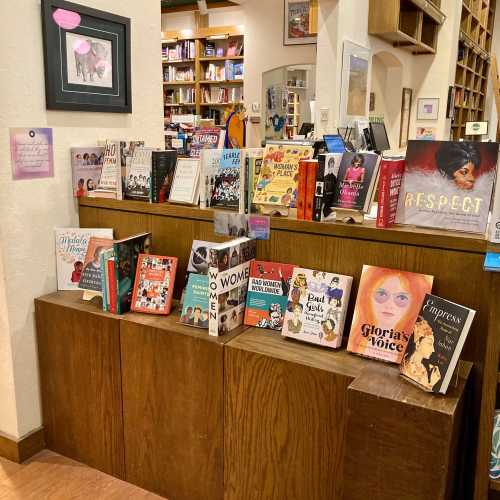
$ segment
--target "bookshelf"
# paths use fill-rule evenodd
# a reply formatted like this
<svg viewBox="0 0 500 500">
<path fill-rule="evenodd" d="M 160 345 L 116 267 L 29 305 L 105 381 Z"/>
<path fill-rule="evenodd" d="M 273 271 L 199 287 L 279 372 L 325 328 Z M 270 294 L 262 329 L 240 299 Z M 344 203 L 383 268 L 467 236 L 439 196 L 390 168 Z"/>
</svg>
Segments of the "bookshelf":
<svg viewBox="0 0 500 500">
<path fill-rule="evenodd" d="M 435 54 L 437 45 L 437 37 L 440 26 L 444 23 L 446 17 L 440 10 L 442 0 L 370 0 L 369 11 L 369 34 L 377 36 L 397 47 L 410 52 L 414 55 L 425 54 Z"/>
<path fill-rule="evenodd" d="M 454 118 L 452 122 L 452 139 L 457 140 L 465 137 L 465 126 L 467 121 L 482 121 L 484 117 L 486 96 L 489 73 L 495 8 L 495 0 L 463 0 L 462 7 L 454 88 Z"/>
<path fill-rule="evenodd" d="M 299 124 L 301 114 L 300 111 L 301 102 L 300 99 L 300 95 L 296 92 L 288 90 L 288 95 L 287 123 L 287 134 L 289 137 L 298 134 Z"/>
<path fill-rule="evenodd" d="M 162 32 L 162 61 L 163 75 L 165 123 L 169 123 L 173 114 L 195 114 L 214 119 L 217 126 L 224 126 L 224 107 L 228 111 L 235 106 L 243 103 L 244 34 L 242 26 L 221 26 L 223 27 L 200 28 L 196 33 L 188 30 Z"/>
</svg>

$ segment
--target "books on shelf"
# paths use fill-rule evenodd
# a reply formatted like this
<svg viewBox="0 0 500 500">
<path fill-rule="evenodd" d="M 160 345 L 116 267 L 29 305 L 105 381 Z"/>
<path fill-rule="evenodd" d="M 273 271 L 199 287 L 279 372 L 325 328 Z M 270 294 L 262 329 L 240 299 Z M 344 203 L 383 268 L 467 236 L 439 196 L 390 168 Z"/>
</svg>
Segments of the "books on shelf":
<svg viewBox="0 0 500 500">
<path fill-rule="evenodd" d="M 250 261 L 254 259 L 256 254 L 256 241 L 245 237 L 216 245 L 210 249 L 210 265 L 208 273 L 209 281 L 209 334 L 213 336 L 222 335 L 241 325 L 243 322 L 249 276 Z"/>
<path fill-rule="evenodd" d="M 295 267 L 292 277 L 282 332 L 283 336 L 292 338 L 337 349 L 341 344 L 353 277 Z"/>
<path fill-rule="evenodd" d="M 250 275 L 247 296 L 244 323 L 245 325 L 281 331 L 285 312 L 288 300 L 288 296 L 294 265 L 271 262 L 259 261 L 253 260 L 250 266 Z"/>
<path fill-rule="evenodd" d="M 222 149 L 202 149 L 200 157 L 201 168 L 200 189 L 200 208 L 207 208 L 211 206 L 212 193 L 215 183 L 215 178 L 219 169 L 220 163 L 222 156 Z"/>
<path fill-rule="evenodd" d="M 91 238 L 104 238 L 107 242 L 112 240 L 113 236 L 113 229 L 88 228 L 55 228 L 55 246 L 58 290 L 76 290 L 78 287 L 85 263 L 88 246 Z"/>
<path fill-rule="evenodd" d="M 367 265 L 363 265 L 349 338 L 347 350 L 353 353 L 380 360 L 399 364 L 401 361 L 424 299 L 425 295 L 431 292 L 433 281 L 433 276 Z"/>
<path fill-rule="evenodd" d="M 343 153 L 328 153 L 318 155 L 318 171 L 316 179 L 316 189 L 314 197 L 313 220 L 318 221 L 327 219 L 335 209 L 334 204 L 335 192 L 339 170 L 342 159 Z"/>
<path fill-rule="evenodd" d="M 177 160 L 177 152 L 174 150 L 165 150 L 163 151 L 153 151 L 152 156 L 151 194 L 151 202 L 156 203 L 165 203 L 169 198 L 175 171 Z"/>
<path fill-rule="evenodd" d="M 399 201 L 397 219 L 398 223 L 434 228 L 463 231 L 484 234 L 486 230 L 498 156 L 498 144 L 485 142 L 419 141 L 409 141 L 406 156 L 406 164 L 401 195 Z"/>
<path fill-rule="evenodd" d="M 466 338 L 475 315 L 476 311 L 433 295 L 427 294 L 424 299 L 400 366 L 400 371 L 403 377 L 427 391 L 437 393 L 446 394 L 449 384 L 454 373 Z"/>
<path fill-rule="evenodd" d="M 139 254 L 133 292 L 131 306 L 131 310 L 135 312 L 143 312 L 152 314 L 167 315 L 170 313 L 174 289 L 175 279 L 178 259 L 175 257 L 161 256 L 146 254 Z"/>
<path fill-rule="evenodd" d="M 215 104 L 238 103 L 243 100 L 243 89 L 240 87 L 227 87 L 211 86 L 210 88 L 206 88 L 206 87 L 202 89 L 202 102 L 208 104 Z"/>
<path fill-rule="evenodd" d="M 168 66 L 164 66 L 163 71 L 163 81 L 167 83 L 170 82 L 195 82 L 195 69 L 191 66 L 186 66 L 170 65 Z"/>
<path fill-rule="evenodd" d="M 216 169 L 213 181 L 213 186 L 211 191 L 210 207 L 223 208 L 239 210 L 240 206 L 240 191 L 241 169 L 241 150 L 237 149 L 223 149 L 222 153 Z"/>
<path fill-rule="evenodd" d="M 169 45 L 166 44 L 162 45 L 162 57 L 169 62 L 179 61 L 183 61 L 187 59 L 194 59 L 196 54 L 195 45 L 195 40 L 183 40 L 177 42 L 175 46 Z"/>
<path fill-rule="evenodd" d="M 177 88 L 164 88 L 164 104 L 194 105 L 196 100 L 196 89 L 192 87 L 186 86 L 181 86 Z"/>
<path fill-rule="evenodd" d="M 192 273 L 189 276 L 184 297 L 180 321 L 181 323 L 200 328 L 208 329 L 209 324 L 208 320 L 209 316 L 209 292 L 208 275 Z"/>
<path fill-rule="evenodd" d="M 97 188 L 101 174 L 102 168 L 104 147 L 91 147 L 85 148 L 79 147 L 77 148 L 71 148 L 71 164 L 73 180 L 73 197 L 80 197 L 86 196 Z"/>
<path fill-rule="evenodd" d="M 152 158 L 153 152 L 153 148 L 143 147 L 136 147 L 131 158 L 129 168 L 127 168 L 124 196 L 127 199 L 132 199 L 144 201 L 150 201 L 151 195 Z"/>
<path fill-rule="evenodd" d="M 391 227 L 395 224 L 399 198 L 404 173 L 405 165 L 405 159 L 382 159 L 380 165 L 380 171 L 378 187 L 378 197 L 377 212 L 376 227 L 381 228 Z"/>
<path fill-rule="evenodd" d="M 200 160 L 195 158 L 178 158 L 169 198 L 169 202 L 193 205 L 197 205 L 199 201 L 200 191 Z"/>
</svg>

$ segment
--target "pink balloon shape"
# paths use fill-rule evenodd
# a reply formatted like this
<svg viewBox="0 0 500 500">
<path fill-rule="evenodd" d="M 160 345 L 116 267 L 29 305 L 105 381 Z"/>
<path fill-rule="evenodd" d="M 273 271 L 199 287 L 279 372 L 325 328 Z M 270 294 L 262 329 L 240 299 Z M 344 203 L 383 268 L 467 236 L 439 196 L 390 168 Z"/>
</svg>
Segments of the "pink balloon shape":
<svg viewBox="0 0 500 500">
<path fill-rule="evenodd" d="M 75 12 L 59 8 L 54 11 L 52 16 L 56 24 L 63 29 L 70 30 L 74 29 L 79 26 L 81 22 L 81 18 L 79 14 Z"/>
<path fill-rule="evenodd" d="M 87 54 L 90 51 L 91 47 L 90 43 L 86 40 L 77 40 L 74 44 L 73 48 L 76 53 L 83 55 Z"/>
</svg>

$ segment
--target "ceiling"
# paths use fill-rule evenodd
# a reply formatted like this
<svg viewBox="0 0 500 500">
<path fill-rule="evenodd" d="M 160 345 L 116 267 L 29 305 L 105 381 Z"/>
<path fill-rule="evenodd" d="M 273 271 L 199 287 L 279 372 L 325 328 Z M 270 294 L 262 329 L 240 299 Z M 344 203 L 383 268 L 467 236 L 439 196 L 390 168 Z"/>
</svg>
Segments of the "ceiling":
<svg viewBox="0 0 500 500">
<path fill-rule="evenodd" d="M 192 10 L 197 9 L 197 4 L 196 0 L 161 0 L 161 5 L 162 11 L 167 11 Z M 208 8 L 227 6 L 233 4 L 240 3 L 238 2 L 227 1 L 217 0 L 206 0 Z"/>
</svg>

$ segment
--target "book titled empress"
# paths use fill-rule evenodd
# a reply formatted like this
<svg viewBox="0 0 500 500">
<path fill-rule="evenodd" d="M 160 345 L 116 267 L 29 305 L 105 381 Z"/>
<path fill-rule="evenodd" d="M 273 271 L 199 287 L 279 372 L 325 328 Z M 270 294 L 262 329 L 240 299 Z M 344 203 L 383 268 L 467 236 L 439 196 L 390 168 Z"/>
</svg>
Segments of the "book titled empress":
<svg viewBox="0 0 500 500">
<path fill-rule="evenodd" d="M 398 270 L 365 265 L 362 270 L 351 328 L 347 350 L 356 354 L 388 362 L 400 364 L 425 296 L 432 291 L 433 276 Z"/>
<path fill-rule="evenodd" d="M 135 312 L 142 312 L 161 315 L 168 315 L 171 309 L 178 258 L 174 257 L 162 256 L 146 254 L 140 254 L 138 258 L 136 274 L 131 305 L 131 310 Z"/>
<path fill-rule="evenodd" d="M 208 271 L 209 283 L 209 335 L 216 336 L 229 332 L 243 323 L 247 291 L 250 272 L 250 264 L 256 254 L 256 240 L 245 237 L 216 245 L 210 249 L 210 266 Z"/>
<path fill-rule="evenodd" d="M 483 142 L 423 141 L 409 141 L 406 156 L 406 166 L 398 208 L 397 223 L 485 234 L 486 230 L 498 156 L 498 144 Z"/>
<path fill-rule="evenodd" d="M 475 315 L 476 311 L 436 296 L 428 294 L 424 299 L 420 312 L 407 346 L 400 368 L 401 375 L 424 390 L 437 393 L 446 394 L 447 390 L 456 367 L 465 341 Z"/>
<path fill-rule="evenodd" d="M 57 271 L 58 290 L 73 290 L 77 289 L 83 272 L 85 259 L 89 242 L 92 237 L 101 238 L 105 238 L 109 240 L 113 239 L 113 229 L 101 229 L 97 228 L 93 229 L 69 228 L 55 228 L 55 244 Z"/>
<path fill-rule="evenodd" d="M 338 178 L 333 199 L 332 207 L 339 209 L 350 209 L 365 212 L 369 211 L 376 183 L 379 166 L 379 156 L 373 153 L 357 153 L 347 152 L 343 154 L 338 173 Z"/>
<path fill-rule="evenodd" d="M 245 325 L 278 330 L 282 329 L 283 323 L 294 265 L 273 262 L 257 261 L 251 261 L 250 270 L 250 275 L 244 321 Z"/>
<path fill-rule="evenodd" d="M 289 337 L 332 348 L 341 347 L 343 331 L 353 278 L 348 276 L 301 268 L 295 268 L 292 277 L 291 284 L 282 332 L 283 336 Z"/>
</svg>

